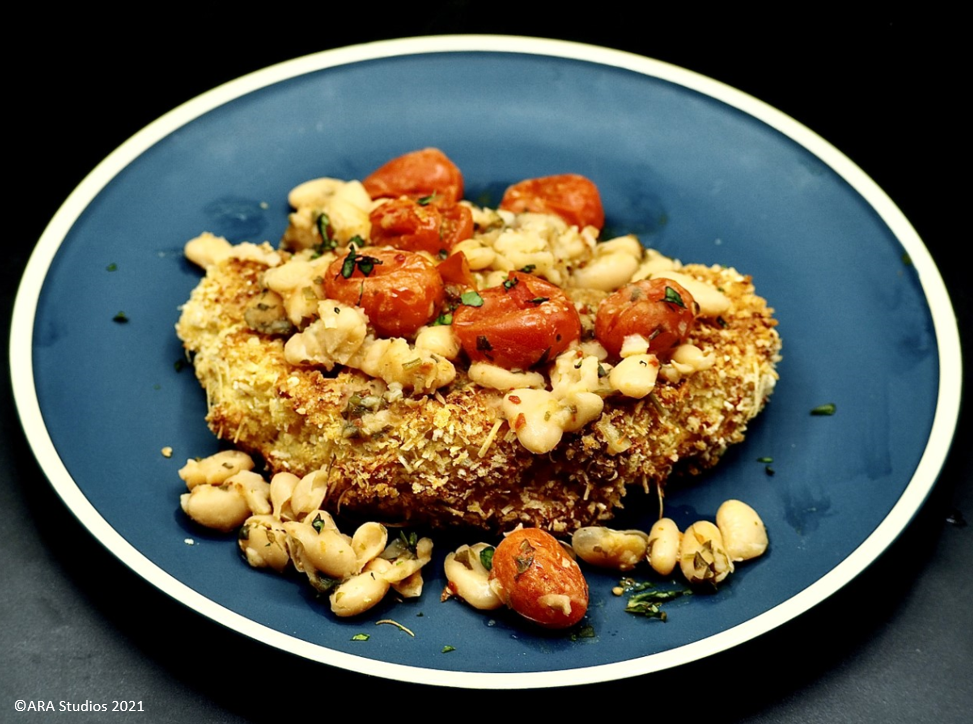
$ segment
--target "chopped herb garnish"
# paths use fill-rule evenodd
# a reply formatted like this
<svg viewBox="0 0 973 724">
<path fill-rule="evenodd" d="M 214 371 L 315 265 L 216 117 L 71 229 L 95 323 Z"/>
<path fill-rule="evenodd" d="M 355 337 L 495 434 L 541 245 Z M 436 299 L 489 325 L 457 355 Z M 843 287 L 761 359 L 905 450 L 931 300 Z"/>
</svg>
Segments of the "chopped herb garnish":
<svg viewBox="0 0 973 724">
<path fill-rule="evenodd" d="M 519 280 L 515 277 L 513 278 L 509 278 L 503 282 L 503 287 L 508 291 L 517 285 Z"/>
<path fill-rule="evenodd" d="M 536 297 L 528 301 L 532 304 L 539 305 L 545 302 L 549 301 L 549 297 Z"/>
<path fill-rule="evenodd" d="M 417 201 L 418 204 L 422 206 L 426 206 L 434 201 L 436 197 L 436 192 L 427 196 L 419 198 Z"/>
<path fill-rule="evenodd" d="M 115 314 L 113 318 L 112 318 L 114 322 L 119 323 L 126 323 L 130 320 L 123 311 L 119 311 L 119 312 Z"/>
<path fill-rule="evenodd" d="M 816 407 L 811 410 L 810 414 L 814 416 L 829 416 L 835 414 L 836 411 L 836 407 L 834 403 L 827 403 Z"/>
<path fill-rule="evenodd" d="M 174 369 L 177 373 L 181 371 L 187 364 L 185 360 L 180 359 L 175 361 L 173 365 Z"/>
<path fill-rule="evenodd" d="M 106 270 L 110 272 L 113 272 L 117 270 L 117 264 L 113 262 L 107 265 Z"/>
<path fill-rule="evenodd" d="M 350 244 L 349 251 L 342 265 L 341 272 L 342 277 L 348 279 L 352 277 L 356 266 L 365 277 L 369 276 L 373 271 L 375 266 L 384 263 L 376 258 L 364 255 L 359 255 L 354 244 Z"/>
<path fill-rule="evenodd" d="M 685 305 L 680 295 L 672 287 L 666 286 L 664 302 L 675 304 L 680 307 L 685 308 Z"/>
<path fill-rule="evenodd" d="M 324 519 L 319 515 L 317 515 L 311 524 L 312 528 L 319 534 L 324 527 L 325 523 Z"/>
<path fill-rule="evenodd" d="M 462 294 L 460 298 L 461 303 L 466 306 L 481 307 L 484 302 L 483 298 L 475 291 L 469 291 Z"/>
<path fill-rule="evenodd" d="M 911 266 L 913 262 L 909 254 L 907 253 L 903 253 L 901 257 L 902 262 L 907 266 Z"/>
<path fill-rule="evenodd" d="M 332 250 L 336 248 L 338 242 L 331 236 L 331 222 L 329 216 L 323 212 L 316 218 L 316 225 L 319 233 L 322 239 L 321 243 L 314 247 L 315 254 L 319 255 L 326 251 Z"/>
<path fill-rule="evenodd" d="M 438 258 L 441 260 L 445 260 L 449 257 L 449 252 L 445 249 L 441 249 L 438 253 Z"/>
<path fill-rule="evenodd" d="M 765 467 L 765 472 L 768 476 L 772 476 L 775 475 L 775 470 L 771 467 L 769 465 Z"/>
<path fill-rule="evenodd" d="M 433 323 L 433 326 L 448 326 L 452 324 L 453 318 L 453 314 L 450 312 L 441 314 Z"/>
<path fill-rule="evenodd" d="M 481 564 L 488 570 L 492 570 L 492 563 L 495 551 L 495 547 L 489 546 L 481 550 L 479 557 Z"/>
<path fill-rule="evenodd" d="M 529 264 L 520 269 L 521 272 L 528 273 L 528 274 L 533 272 L 533 271 L 536 267 L 537 266 L 533 264 Z"/>
<path fill-rule="evenodd" d="M 476 339 L 476 351 L 488 352 L 493 350 L 492 346 L 486 336 L 482 335 L 478 335 Z"/>
<path fill-rule="evenodd" d="M 773 463 L 773 458 L 771 457 L 761 457 L 757 459 L 757 463 L 758 462 L 766 464 Z"/>
<path fill-rule="evenodd" d="M 410 531 L 400 530 L 399 535 L 399 539 L 403 545 L 414 555 L 417 555 L 418 534 L 414 531 Z"/>
<path fill-rule="evenodd" d="M 454 647 L 450 645 L 445 645 L 442 649 L 442 653 L 449 653 L 455 651 L 455 647 Z"/>
<path fill-rule="evenodd" d="M 725 319 L 721 316 L 718 316 L 716 321 L 717 321 L 719 325 L 723 328 L 727 328 L 729 326 Z"/>
<path fill-rule="evenodd" d="M 520 555 L 515 556 L 515 560 L 517 571 L 515 575 L 515 580 L 525 573 L 533 565 L 535 549 L 528 540 L 523 540 L 520 545 Z"/>
<path fill-rule="evenodd" d="M 349 245 L 355 245 L 360 248 L 367 245 L 367 241 L 360 236 L 361 235 L 355 234 L 349 241 Z"/>
<path fill-rule="evenodd" d="M 684 595 L 691 595 L 692 591 L 688 589 L 656 590 L 653 584 L 649 583 L 627 585 L 626 590 L 636 592 L 629 597 L 625 608 L 626 612 L 651 618 L 656 618 L 664 622 L 667 620 L 667 614 L 661 610 L 661 605 Z"/>
<path fill-rule="evenodd" d="M 357 633 L 351 637 L 351 641 L 366 641 L 370 639 L 370 635 L 365 633 Z"/>
<path fill-rule="evenodd" d="M 581 627 L 576 631 L 572 633 L 570 637 L 571 641 L 576 641 L 586 639 L 591 639 L 597 637 L 593 626 L 589 624 L 586 625 Z"/>
</svg>

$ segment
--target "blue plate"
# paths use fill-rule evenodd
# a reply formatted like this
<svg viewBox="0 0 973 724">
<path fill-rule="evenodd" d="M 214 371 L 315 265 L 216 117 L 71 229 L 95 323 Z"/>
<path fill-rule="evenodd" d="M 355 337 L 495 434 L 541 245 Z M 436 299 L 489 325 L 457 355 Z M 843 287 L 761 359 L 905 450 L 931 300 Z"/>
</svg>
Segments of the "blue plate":
<svg viewBox="0 0 973 724">
<path fill-rule="evenodd" d="M 935 482 L 956 423 L 961 369 L 956 322 L 939 274 L 914 230 L 882 191 L 842 154 L 793 120 L 741 92 L 684 70 L 624 53 L 560 42 L 498 37 L 441 37 L 379 43 L 327 52 L 266 69 L 203 95 L 153 123 L 113 153 L 78 187 L 52 221 L 30 261 L 16 303 L 10 359 L 18 408 L 35 453 L 56 490 L 92 533 L 141 576 L 194 609 L 254 639 L 332 665 L 405 680 L 473 687 L 529 687 L 601 681 L 658 670 L 722 651 L 787 621 L 836 591 L 877 557 L 906 525 Z M 387 606 L 356 621 L 337 621 L 300 581 L 248 569 L 231 538 L 207 534 L 189 525 L 177 506 L 183 486 L 176 472 L 186 458 L 212 453 L 218 445 L 204 424 L 205 398 L 190 370 L 176 371 L 183 352 L 173 330 L 181 305 L 201 276 L 182 255 L 183 242 L 206 229 L 236 240 L 277 240 L 286 224 L 288 189 L 314 176 L 360 178 L 390 158 L 427 145 L 441 148 L 463 169 L 469 198 L 496 201 L 505 185 L 527 177 L 574 171 L 592 178 L 601 189 L 611 231 L 635 231 L 644 243 L 687 262 L 730 265 L 753 277 L 779 318 L 785 354 L 772 404 L 712 474 L 670 487 L 665 510 L 682 526 L 713 515 L 723 499 L 741 497 L 762 513 L 772 540 L 768 555 L 742 566 L 719 592 L 670 603 L 668 624 L 627 615 L 611 588 L 617 577 L 591 572 L 590 636 L 541 635 L 506 615 L 482 615 L 455 601 L 441 603 L 443 538 L 421 601 Z M 635 496 L 623 524 L 649 527 L 656 506 Z M 808 414 L 821 403 L 836 404 L 830 418 Z M 373 625 L 389 617 L 413 631 L 413 638 L 397 627 Z M 773 457 L 773 477 L 757 458 Z"/>
</svg>

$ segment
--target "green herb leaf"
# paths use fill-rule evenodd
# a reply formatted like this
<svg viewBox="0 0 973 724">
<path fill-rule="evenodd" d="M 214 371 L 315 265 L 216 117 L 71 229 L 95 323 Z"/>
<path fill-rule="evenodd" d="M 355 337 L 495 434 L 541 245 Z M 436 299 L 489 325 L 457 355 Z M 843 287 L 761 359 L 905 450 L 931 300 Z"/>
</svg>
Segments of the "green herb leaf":
<svg viewBox="0 0 973 724">
<path fill-rule="evenodd" d="M 114 262 L 107 265 L 106 270 L 110 272 L 113 272 L 117 270 L 117 266 Z"/>
<path fill-rule="evenodd" d="M 503 282 L 503 287 L 508 291 L 517 285 L 519 281 L 516 277 L 512 278 L 509 278 Z"/>
<path fill-rule="evenodd" d="M 445 645 L 442 649 L 442 653 L 448 653 L 452 652 L 456 650 L 453 646 L 449 645 Z"/>
<path fill-rule="evenodd" d="M 539 305 L 550 300 L 548 297 L 536 297 L 528 301 L 533 304 Z"/>
<path fill-rule="evenodd" d="M 475 291 L 469 291 L 462 294 L 460 298 L 461 303 L 466 306 L 481 307 L 484 302 L 483 298 Z"/>
<path fill-rule="evenodd" d="M 672 287 L 666 286 L 664 302 L 675 304 L 680 307 L 685 308 L 685 305 L 680 295 Z"/>
<path fill-rule="evenodd" d="M 586 639 L 592 639 L 597 637 L 593 626 L 589 624 L 581 627 L 570 635 L 570 641 L 576 641 Z"/>
<path fill-rule="evenodd" d="M 537 266 L 533 264 L 529 264 L 520 269 L 520 271 L 521 271 L 529 274 L 533 272 L 536 267 Z"/>
<path fill-rule="evenodd" d="M 366 641 L 370 639 L 370 635 L 365 633 L 357 633 L 351 637 L 351 641 Z"/>
<path fill-rule="evenodd" d="M 427 196 L 419 198 L 416 202 L 421 206 L 425 206 L 433 202 L 436 197 L 436 192 Z"/>
<path fill-rule="evenodd" d="M 432 326 L 448 326 L 452 324 L 453 318 L 453 314 L 448 312 L 440 315 L 434 322 Z"/>
<path fill-rule="evenodd" d="M 764 463 L 766 464 L 773 463 L 773 458 L 771 457 L 761 457 L 757 459 L 757 462 Z"/>
<path fill-rule="evenodd" d="M 836 411 L 836 407 L 834 403 L 827 403 L 816 407 L 811 410 L 810 414 L 814 416 L 829 416 L 835 414 Z"/>
<path fill-rule="evenodd" d="M 126 323 L 130 320 L 123 311 L 119 311 L 113 316 L 112 320 L 117 323 Z"/>
<path fill-rule="evenodd" d="M 489 546 L 481 551 L 479 556 L 481 564 L 488 570 L 492 570 L 492 563 L 495 551 L 495 547 Z"/>
</svg>

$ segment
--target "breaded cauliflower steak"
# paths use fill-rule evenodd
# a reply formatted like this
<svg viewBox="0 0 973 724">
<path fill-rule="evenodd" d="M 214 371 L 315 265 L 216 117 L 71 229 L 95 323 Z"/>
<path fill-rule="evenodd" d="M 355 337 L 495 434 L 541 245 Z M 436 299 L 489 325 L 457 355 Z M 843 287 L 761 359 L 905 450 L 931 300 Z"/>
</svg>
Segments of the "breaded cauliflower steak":
<svg viewBox="0 0 973 724">
<path fill-rule="evenodd" d="M 577 433 L 567 433 L 551 454 L 535 455 L 525 449 L 505 421 L 498 425 L 502 393 L 472 384 L 461 370 L 455 382 L 432 396 L 383 398 L 384 384 L 352 369 L 336 369 L 333 373 L 288 364 L 283 358 L 283 339 L 252 331 L 243 319 L 247 303 L 260 292 L 261 263 L 230 258 L 210 267 L 184 307 L 176 331 L 191 355 L 208 400 L 207 422 L 216 435 L 243 450 L 261 455 L 272 472 L 288 471 L 301 476 L 319 469 L 329 470 L 328 494 L 323 507 L 333 512 L 351 512 L 392 523 L 474 527 L 492 531 L 508 530 L 520 523 L 561 533 L 610 518 L 631 484 L 661 486 L 675 468 L 695 473 L 716 463 L 728 445 L 742 441 L 747 424 L 763 407 L 774 386 L 780 341 L 767 303 L 755 294 L 750 279 L 731 269 L 690 265 L 680 271 L 717 285 L 731 301 L 731 309 L 718 320 L 699 320 L 689 342 L 716 355 L 715 365 L 670 384 L 661 378 L 648 399 L 607 398 L 602 416 Z M 599 292 L 579 304 L 585 328 L 590 330 Z"/>
</svg>

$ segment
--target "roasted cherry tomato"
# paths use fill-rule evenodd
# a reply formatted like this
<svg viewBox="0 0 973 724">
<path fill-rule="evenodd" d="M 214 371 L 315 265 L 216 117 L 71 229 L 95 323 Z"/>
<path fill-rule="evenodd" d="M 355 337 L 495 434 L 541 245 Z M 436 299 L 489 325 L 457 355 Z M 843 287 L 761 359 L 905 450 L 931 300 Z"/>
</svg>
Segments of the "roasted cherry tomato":
<svg viewBox="0 0 973 724">
<path fill-rule="evenodd" d="M 411 335 L 437 315 L 445 299 L 444 285 L 435 265 L 420 254 L 397 249 L 365 247 L 359 251 L 352 245 L 348 254 L 337 259 L 329 266 L 325 281 L 325 290 L 327 297 L 351 306 L 359 306 L 364 310 L 377 334 L 382 337 L 403 337 Z"/>
<path fill-rule="evenodd" d="M 466 295 L 453 314 L 453 329 L 470 360 L 474 362 L 487 362 L 509 369 L 527 369 L 540 362 L 552 360 L 580 337 L 581 327 L 579 315 L 572 301 L 559 287 L 538 277 L 522 272 L 511 272 L 502 285 Z"/>
<path fill-rule="evenodd" d="M 371 240 L 374 245 L 385 245 L 412 251 L 424 251 L 432 255 L 447 253 L 455 243 L 471 237 L 473 230 L 472 214 L 468 208 L 454 203 L 420 203 L 405 196 L 384 203 L 373 210 L 369 216 L 371 224 Z"/>
<path fill-rule="evenodd" d="M 434 205 L 422 205 L 409 198 L 403 197 L 386 202 L 377 207 L 370 213 L 371 231 L 371 240 L 374 245 L 389 246 L 410 251 L 425 251 L 433 255 L 446 248 L 441 237 L 442 215 Z"/>
<path fill-rule="evenodd" d="M 553 536 L 541 529 L 521 529 L 510 534 L 495 548 L 490 576 L 490 585 L 501 600 L 518 614 L 546 628 L 567 628 L 579 622 L 586 613 L 589 598 L 587 584 L 578 565 Z"/>
<path fill-rule="evenodd" d="M 533 212 L 554 214 L 562 218 L 569 224 L 576 225 L 580 228 L 590 225 L 600 229 L 604 226 L 604 212 L 599 193 L 595 184 L 586 177 L 576 174 L 564 174 L 525 180 L 507 188 L 499 208 L 517 213 L 524 212 Z"/>
<path fill-rule="evenodd" d="M 440 150 L 433 148 L 427 148 L 402 155 L 388 162 L 372 173 L 363 182 L 364 187 L 372 198 L 395 198 L 406 196 L 416 199 L 433 196 L 445 201 L 455 203 L 463 197 L 463 177 L 457 166 Z"/>
<path fill-rule="evenodd" d="M 461 251 L 451 255 L 436 267 L 446 285 L 457 289 L 457 295 L 470 289 L 475 289 L 476 283 L 465 255 Z"/>
<path fill-rule="evenodd" d="M 599 342 L 613 355 L 618 355 L 627 336 L 639 334 L 649 341 L 649 352 L 665 357 L 676 346 L 685 342 L 693 327 L 697 313 L 696 304 L 691 294 L 674 280 L 655 278 L 628 284 L 604 299 L 598 307 L 595 324 L 595 335 Z"/>
</svg>

